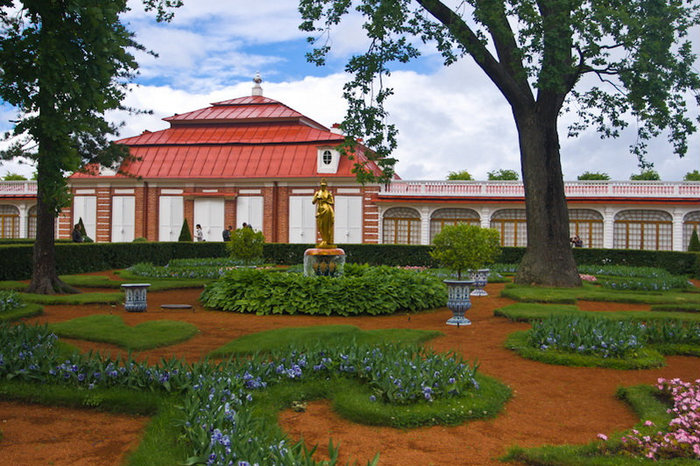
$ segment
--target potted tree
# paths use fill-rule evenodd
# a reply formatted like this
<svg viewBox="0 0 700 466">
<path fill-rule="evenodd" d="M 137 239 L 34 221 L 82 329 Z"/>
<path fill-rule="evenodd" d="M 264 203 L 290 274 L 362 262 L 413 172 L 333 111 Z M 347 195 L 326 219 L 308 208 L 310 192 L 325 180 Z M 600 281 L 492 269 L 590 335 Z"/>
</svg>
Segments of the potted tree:
<svg viewBox="0 0 700 466">
<path fill-rule="evenodd" d="M 492 263 L 500 253 L 500 244 L 498 231 L 491 229 L 484 229 L 477 226 L 465 224 L 458 224 L 444 227 L 435 237 L 430 255 L 445 267 L 457 273 L 457 279 L 450 279 L 444 280 L 448 288 L 448 307 L 453 311 L 453 317 L 446 322 L 450 325 L 470 325 L 470 321 L 464 317 L 465 312 L 471 307 L 470 294 L 470 289 L 474 284 L 474 279 L 462 280 L 463 272 L 478 270 L 487 264 Z"/>
</svg>

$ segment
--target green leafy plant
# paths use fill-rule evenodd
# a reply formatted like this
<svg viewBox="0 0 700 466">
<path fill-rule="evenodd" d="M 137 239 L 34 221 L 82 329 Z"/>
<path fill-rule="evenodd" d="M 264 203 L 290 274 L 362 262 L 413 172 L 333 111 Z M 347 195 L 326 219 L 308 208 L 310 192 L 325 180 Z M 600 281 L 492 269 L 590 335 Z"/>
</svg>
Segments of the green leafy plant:
<svg viewBox="0 0 700 466">
<path fill-rule="evenodd" d="M 297 273 L 281 273 L 270 270 L 252 269 L 239 269 L 230 271 L 220 279 L 207 286 L 199 299 L 206 307 L 226 311 L 256 313 L 261 315 L 278 314 L 343 315 L 375 315 L 390 314 L 401 311 L 420 311 L 444 306 L 447 298 L 444 285 L 439 278 L 427 274 L 385 266 L 375 267 L 346 264 L 345 273 L 342 277 L 307 277 Z"/>
<path fill-rule="evenodd" d="M 459 280 L 463 271 L 481 268 L 486 265 L 494 262 L 501 252 L 499 234 L 495 229 L 484 229 L 474 225 L 458 224 L 445 226 L 435 237 L 433 241 L 433 248 L 430 255 L 445 267 L 456 272 Z"/>
<path fill-rule="evenodd" d="M 474 179 L 470 173 L 466 170 L 456 171 L 450 171 L 447 177 L 447 180 L 462 180 L 469 181 Z"/>
<path fill-rule="evenodd" d="M 696 170 L 691 171 L 693 172 L 687 172 L 685 176 L 684 177 L 684 181 L 700 181 L 700 171 Z"/>
<path fill-rule="evenodd" d="M 610 180 L 610 176 L 606 173 L 600 172 L 590 172 L 586 171 L 577 177 L 578 180 Z"/>
<path fill-rule="evenodd" d="M 263 233 L 254 231 L 252 228 L 241 228 L 232 232 L 230 241 L 226 245 L 227 250 L 232 258 L 242 261 L 248 265 L 254 261 L 262 259 L 265 240 Z"/>
<path fill-rule="evenodd" d="M 691 235 L 688 247 L 688 251 L 691 252 L 700 252 L 700 240 L 698 237 L 697 229 L 694 228 L 691 234 Z"/>
<path fill-rule="evenodd" d="M 657 181 L 661 179 L 659 173 L 652 169 L 642 170 L 639 174 L 633 174 L 630 176 L 630 180 L 637 181 L 646 181 L 644 180 L 653 181 Z"/>
<path fill-rule="evenodd" d="M 488 180 L 506 180 L 515 181 L 519 180 L 519 175 L 517 171 L 509 169 L 501 169 L 497 170 L 494 170 L 487 173 Z"/>
<path fill-rule="evenodd" d="M 183 223 L 178 239 L 179 242 L 192 242 L 193 240 L 191 232 L 188 224 L 187 219 L 184 219 Z"/>
</svg>

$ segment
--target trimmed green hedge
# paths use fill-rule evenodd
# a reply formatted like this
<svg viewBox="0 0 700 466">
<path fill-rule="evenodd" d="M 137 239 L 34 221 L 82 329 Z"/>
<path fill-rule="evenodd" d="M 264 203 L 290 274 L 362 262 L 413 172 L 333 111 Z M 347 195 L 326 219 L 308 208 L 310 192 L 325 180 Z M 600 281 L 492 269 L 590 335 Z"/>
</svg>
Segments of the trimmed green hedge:
<svg viewBox="0 0 700 466">
<path fill-rule="evenodd" d="M 164 265 L 174 258 L 227 257 L 224 242 L 204 242 L 200 243 L 180 242 L 138 242 L 134 243 L 56 243 L 56 250 L 58 274 L 71 274 L 127 267 L 140 262 L 150 262 L 156 265 Z M 658 267 L 677 275 L 687 275 L 700 278 L 700 253 L 632 250 L 576 248 L 572 250 L 578 264 L 601 264 Z M 429 255 L 431 246 L 407 245 L 349 244 L 340 246 L 347 253 L 347 262 L 374 265 L 389 265 L 438 266 Z M 32 244 L 13 243 L 5 245 L 0 244 L 0 280 L 17 280 L 30 278 L 32 265 Z M 304 251 L 313 246 L 308 244 L 269 243 L 264 245 L 264 258 L 266 262 L 284 265 L 302 264 Z M 508 264 L 519 263 L 526 248 L 504 247 L 496 262 Z"/>
</svg>

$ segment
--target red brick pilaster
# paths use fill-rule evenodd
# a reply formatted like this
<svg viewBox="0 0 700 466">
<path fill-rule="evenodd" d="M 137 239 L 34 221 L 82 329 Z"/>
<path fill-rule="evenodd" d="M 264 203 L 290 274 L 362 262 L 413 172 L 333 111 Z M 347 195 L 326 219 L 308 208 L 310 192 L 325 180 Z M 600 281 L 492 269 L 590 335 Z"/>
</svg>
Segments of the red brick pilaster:
<svg viewBox="0 0 700 466">
<path fill-rule="evenodd" d="M 379 243 L 379 211 L 376 201 L 378 197 L 379 187 L 375 186 L 365 186 L 363 189 L 363 242 L 375 244 Z"/>
<path fill-rule="evenodd" d="M 111 241 L 111 221 L 112 205 L 111 190 L 108 186 L 103 188 L 96 188 L 96 235 L 95 242 L 107 242 Z"/>
</svg>

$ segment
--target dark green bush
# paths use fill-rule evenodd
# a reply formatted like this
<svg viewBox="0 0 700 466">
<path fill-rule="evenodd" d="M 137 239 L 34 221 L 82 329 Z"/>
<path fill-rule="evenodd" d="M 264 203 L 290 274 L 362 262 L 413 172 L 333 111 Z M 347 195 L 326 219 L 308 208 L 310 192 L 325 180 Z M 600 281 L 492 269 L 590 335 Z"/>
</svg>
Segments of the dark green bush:
<svg viewBox="0 0 700 466">
<path fill-rule="evenodd" d="M 249 269 L 233 270 L 217 281 L 207 286 L 200 299 L 204 305 L 210 308 L 228 311 L 267 314 L 355 315 L 371 315 L 390 314 L 401 311 L 418 311 L 440 307 L 446 304 L 446 289 L 441 280 L 431 275 L 384 266 L 372 267 L 346 264 L 346 275 L 339 277 L 308 277 L 295 273 L 273 273 L 265 270 Z"/>
<path fill-rule="evenodd" d="M 265 239 L 262 232 L 256 232 L 251 228 L 246 227 L 244 228 L 236 229 L 231 235 L 230 241 L 226 242 L 226 248 L 232 258 L 243 261 L 246 265 L 260 260 L 263 256 L 263 250 Z"/>
<path fill-rule="evenodd" d="M 691 252 L 700 252 L 700 240 L 698 237 L 697 229 L 693 229 L 689 243 L 688 247 L 688 251 Z"/>
<path fill-rule="evenodd" d="M 193 240 L 192 235 L 190 229 L 188 225 L 187 219 L 184 219 L 180 234 L 179 233 L 178 241 L 181 242 L 192 242 Z"/>
</svg>

